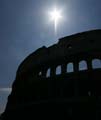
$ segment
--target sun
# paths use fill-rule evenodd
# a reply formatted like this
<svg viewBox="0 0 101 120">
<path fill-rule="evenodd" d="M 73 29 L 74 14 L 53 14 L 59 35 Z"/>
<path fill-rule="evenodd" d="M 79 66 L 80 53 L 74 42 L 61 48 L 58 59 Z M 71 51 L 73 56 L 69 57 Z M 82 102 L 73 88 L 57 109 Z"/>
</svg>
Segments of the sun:
<svg viewBox="0 0 101 120">
<path fill-rule="evenodd" d="M 61 10 L 59 10 L 56 8 L 54 8 L 50 13 L 50 18 L 54 23 L 54 27 L 56 33 L 57 30 L 57 26 L 62 17 Z"/>
</svg>

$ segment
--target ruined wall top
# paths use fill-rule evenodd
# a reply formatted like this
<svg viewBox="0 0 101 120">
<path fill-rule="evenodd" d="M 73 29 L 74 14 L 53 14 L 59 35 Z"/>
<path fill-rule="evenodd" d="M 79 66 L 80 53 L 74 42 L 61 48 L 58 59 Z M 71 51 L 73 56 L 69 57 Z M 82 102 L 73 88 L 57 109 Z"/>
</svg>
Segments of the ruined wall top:
<svg viewBox="0 0 101 120">
<path fill-rule="evenodd" d="M 69 56 L 74 56 L 79 54 L 92 52 L 101 50 L 101 30 L 99 29 L 100 30 L 96 30 L 88 31 L 76 34 L 59 39 L 58 43 L 53 45 L 49 47 L 47 47 L 43 46 L 43 47 L 38 49 L 27 57 L 21 64 L 18 69 L 18 73 L 20 73 L 24 72 L 29 71 L 34 68 L 34 69 L 39 67 L 42 66 L 50 66 L 53 61 L 55 65 L 61 58 L 61 60 L 65 58 L 65 57 L 69 60 L 72 58 Z"/>
</svg>

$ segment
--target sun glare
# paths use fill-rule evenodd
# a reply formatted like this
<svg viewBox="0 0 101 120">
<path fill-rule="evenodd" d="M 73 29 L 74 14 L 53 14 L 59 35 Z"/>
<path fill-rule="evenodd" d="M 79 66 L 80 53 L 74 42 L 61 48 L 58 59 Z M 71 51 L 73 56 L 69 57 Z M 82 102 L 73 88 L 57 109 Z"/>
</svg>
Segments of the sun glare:
<svg viewBox="0 0 101 120">
<path fill-rule="evenodd" d="M 62 18 L 61 11 L 55 8 L 54 7 L 53 11 L 50 12 L 50 17 L 53 22 L 54 22 L 54 27 L 56 33 L 57 30 L 57 26 L 61 18 Z"/>
</svg>

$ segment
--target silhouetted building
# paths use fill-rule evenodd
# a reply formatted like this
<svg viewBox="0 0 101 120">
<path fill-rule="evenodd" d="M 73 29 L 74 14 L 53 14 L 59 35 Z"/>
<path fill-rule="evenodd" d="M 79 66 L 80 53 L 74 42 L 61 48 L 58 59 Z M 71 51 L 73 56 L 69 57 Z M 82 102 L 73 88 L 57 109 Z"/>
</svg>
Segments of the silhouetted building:
<svg viewBox="0 0 101 120">
<path fill-rule="evenodd" d="M 69 36 L 60 39 L 58 43 L 53 45 L 54 46 L 40 48 L 33 53 L 28 56 L 20 65 L 17 71 L 16 78 L 12 86 L 12 91 L 8 98 L 7 106 L 2 116 L 2 120 L 19 119 L 28 119 L 28 118 L 37 120 L 41 119 L 45 119 L 49 120 L 53 119 L 58 120 L 58 119 L 65 120 L 83 120 L 87 119 L 89 120 L 93 119 L 96 120 L 100 120 L 101 108 L 100 109 L 101 83 L 100 85 L 101 77 L 101 30 L 93 30 Z"/>
</svg>

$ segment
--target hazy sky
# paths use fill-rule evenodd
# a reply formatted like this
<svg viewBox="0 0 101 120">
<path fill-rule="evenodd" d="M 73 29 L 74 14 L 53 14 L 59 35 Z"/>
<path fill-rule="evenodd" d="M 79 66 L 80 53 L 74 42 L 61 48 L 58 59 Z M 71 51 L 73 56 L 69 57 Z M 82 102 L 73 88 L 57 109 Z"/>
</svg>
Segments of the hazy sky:
<svg viewBox="0 0 101 120">
<path fill-rule="evenodd" d="M 11 87 L 12 83 L 14 80 L 17 68 L 21 61 L 30 53 L 34 51 L 38 48 L 44 45 L 47 46 L 51 45 L 57 42 L 59 38 L 76 33 L 88 30 L 95 29 L 101 29 L 101 0 L 0 0 L 0 88 L 6 88 Z M 57 6 L 59 10 L 61 8 L 64 18 L 63 22 L 62 20 L 61 20 L 57 30 L 57 35 L 54 34 L 54 28 L 53 23 L 49 21 L 49 17 L 48 12 L 55 6 Z M 0 93 L 0 111 L 2 111 L 4 106 L 6 102 L 6 98 L 9 92 L 8 91 L 10 90 L 1 90 Z"/>
</svg>

